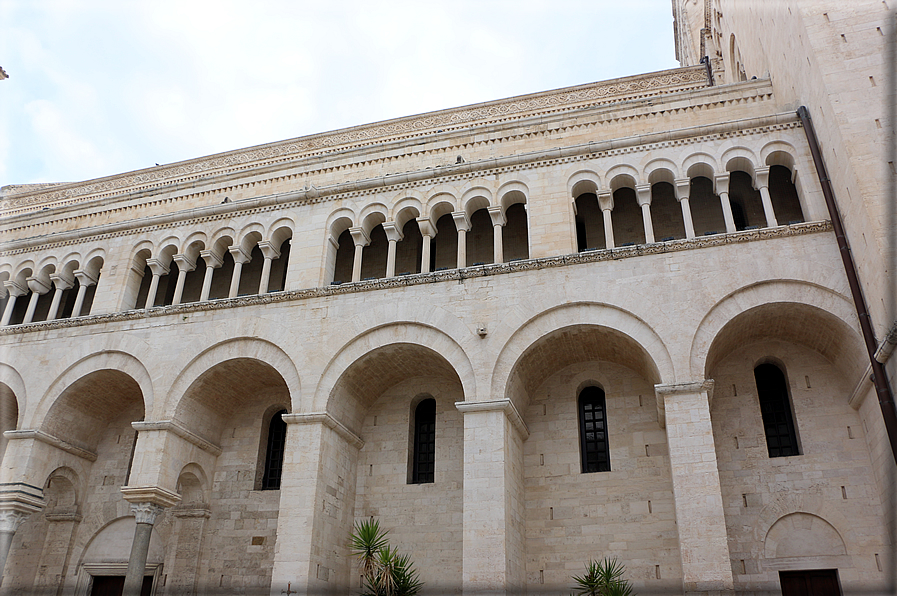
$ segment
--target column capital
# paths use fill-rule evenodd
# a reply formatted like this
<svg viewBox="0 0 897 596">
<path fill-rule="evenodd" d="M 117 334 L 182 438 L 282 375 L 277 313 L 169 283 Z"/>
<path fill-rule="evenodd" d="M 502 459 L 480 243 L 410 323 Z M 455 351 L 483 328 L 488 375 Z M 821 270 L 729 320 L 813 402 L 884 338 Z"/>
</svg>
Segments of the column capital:
<svg viewBox="0 0 897 596">
<path fill-rule="evenodd" d="M 727 193 L 729 192 L 730 173 L 726 172 L 721 174 L 716 174 L 714 177 L 714 190 L 716 194 Z"/>
<path fill-rule="evenodd" d="M 492 220 L 493 226 L 498 225 L 504 226 L 507 222 L 505 214 L 503 211 L 501 206 L 490 206 L 487 210 Z"/>
<path fill-rule="evenodd" d="M 361 227 L 356 227 L 348 229 L 355 245 L 356 246 L 361 246 L 363 247 L 369 245 L 370 241 L 370 238 L 367 232 Z"/>
<path fill-rule="evenodd" d="M 74 278 L 70 278 L 61 274 L 57 274 L 55 273 L 50 275 L 50 278 L 56 288 L 62 290 L 66 290 L 72 288 L 74 284 Z"/>
<path fill-rule="evenodd" d="M 403 236 L 402 232 L 398 226 L 397 222 L 393 221 L 388 221 L 381 224 L 387 237 L 388 241 L 393 242 L 397 242 L 402 240 Z"/>
<path fill-rule="evenodd" d="M 98 281 L 98 276 L 95 276 L 82 269 L 80 270 L 76 270 L 74 273 L 75 278 L 78 279 L 80 286 L 90 286 L 95 285 Z"/>
<path fill-rule="evenodd" d="M 200 256 L 206 263 L 207 267 L 212 268 L 220 268 L 223 264 L 223 258 L 211 250 L 200 250 Z"/>
<path fill-rule="evenodd" d="M 435 237 L 437 232 L 436 228 L 428 217 L 419 217 L 417 219 L 418 225 L 422 235 L 423 236 Z"/>
<path fill-rule="evenodd" d="M 505 414 L 505 415 L 525 441 L 529 436 L 529 432 L 525 422 L 519 412 L 510 399 L 505 398 L 496 400 L 455 402 L 455 407 L 463 414 L 499 411 Z"/>
<path fill-rule="evenodd" d="M 13 280 L 7 280 L 3 282 L 6 289 L 9 294 L 16 297 L 25 295 L 29 292 L 27 287 L 22 287 L 17 281 Z"/>
<path fill-rule="evenodd" d="M 52 289 L 51 285 L 46 283 L 45 281 L 35 277 L 28 277 L 26 281 L 28 286 L 30 290 L 36 294 L 44 294 L 48 292 Z"/>
<path fill-rule="evenodd" d="M 656 405 L 658 413 L 658 418 L 661 428 L 666 428 L 665 406 L 666 400 L 678 395 L 685 395 L 706 394 L 709 408 L 712 400 L 715 381 L 711 379 L 697 381 L 673 384 L 655 384 Z"/>
<path fill-rule="evenodd" d="M 754 186 L 755 189 L 758 190 L 763 187 L 768 187 L 770 170 L 770 167 L 764 167 L 755 169 Z"/>
<path fill-rule="evenodd" d="M 177 254 L 172 257 L 173 261 L 177 263 L 179 271 L 191 271 L 195 270 L 196 262 L 184 254 Z"/>
<path fill-rule="evenodd" d="M 637 185 L 635 188 L 637 196 L 637 201 L 639 206 L 650 205 L 651 203 L 651 184 L 643 184 L 641 185 Z"/>
<path fill-rule="evenodd" d="M 451 215 L 454 221 L 457 230 L 469 231 L 471 227 L 471 224 L 468 216 L 465 212 L 462 211 L 458 212 L 452 212 Z"/>
<path fill-rule="evenodd" d="M 276 259 L 280 257 L 280 253 L 279 248 L 269 241 L 262 241 L 258 243 L 259 248 L 266 259 Z"/>
<path fill-rule="evenodd" d="M 160 515 L 164 512 L 164 508 L 153 503 L 142 502 L 140 503 L 134 503 L 130 504 L 130 511 L 134 514 L 136 523 L 153 525 Z"/>
<path fill-rule="evenodd" d="M 613 211 L 614 205 L 613 194 L 608 190 L 603 191 L 599 191 L 597 195 L 599 206 L 602 211 Z"/>
<path fill-rule="evenodd" d="M 162 509 L 170 507 L 180 502 L 181 496 L 176 492 L 157 486 L 142 486 L 136 487 L 124 486 L 120 489 L 125 500 L 132 504 L 132 512 L 135 506 L 150 505 L 156 506 Z M 153 523 L 151 522 L 138 522 L 139 523 Z"/>
<path fill-rule="evenodd" d="M 0 533 L 14 533 L 18 528 L 31 514 L 26 512 L 11 510 L 0 510 Z"/>
<path fill-rule="evenodd" d="M 165 275 L 169 273 L 169 267 L 163 264 L 160 260 L 155 258 L 150 258 L 152 259 L 147 259 L 146 263 L 149 267 L 153 275 L 160 276 Z"/>
<path fill-rule="evenodd" d="M 690 193 L 690 186 L 691 182 L 690 178 L 682 178 L 680 179 L 675 179 L 673 184 L 676 200 L 680 201 L 684 199 L 689 199 Z"/>
<path fill-rule="evenodd" d="M 244 250 L 240 245 L 234 245 L 227 248 L 233 258 L 235 263 L 245 264 L 251 260 L 251 255 Z"/>
</svg>

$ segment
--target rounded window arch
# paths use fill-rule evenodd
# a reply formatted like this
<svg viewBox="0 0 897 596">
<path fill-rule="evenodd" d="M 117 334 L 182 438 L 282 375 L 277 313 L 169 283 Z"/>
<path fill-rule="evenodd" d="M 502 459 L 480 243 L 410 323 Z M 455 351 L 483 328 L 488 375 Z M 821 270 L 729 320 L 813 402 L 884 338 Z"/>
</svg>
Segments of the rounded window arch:
<svg viewBox="0 0 897 596">
<path fill-rule="evenodd" d="M 582 473 L 611 471 L 609 454 L 605 394 L 604 390 L 596 386 L 587 386 L 579 392 L 578 401 L 580 445 L 581 455 L 581 467 Z"/>
<path fill-rule="evenodd" d="M 263 434 L 259 445 L 265 448 L 259 483 L 256 487 L 261 490 L 280 490 L 284 455 L 286 444 L 286 436 L 287 426 L 282 417 L 289 411 L 281 406 L 275 406 L 272 413 L 265 416 L 263 420 L 268 420 L 267 426 L 263 426 Z"/>
<path fill-rule="evenodd" d="M 434 398 L 427 396 L 418 403 L 414 409 L 413 428 L 413 439 L 411 457 L 411 473 L 410 484 L 422 484 L 433 483 L 435 479 L 436 422 L 436 402 Z"/>
<path fill-rule="evenodd" d="M 800 454 L 796 428 L 789 395 L 788 384 L 784 370 L 772 362 L 764 362 L 755 367 L 754 373 L 769 457 L 786 457 Z"/>
</svg>

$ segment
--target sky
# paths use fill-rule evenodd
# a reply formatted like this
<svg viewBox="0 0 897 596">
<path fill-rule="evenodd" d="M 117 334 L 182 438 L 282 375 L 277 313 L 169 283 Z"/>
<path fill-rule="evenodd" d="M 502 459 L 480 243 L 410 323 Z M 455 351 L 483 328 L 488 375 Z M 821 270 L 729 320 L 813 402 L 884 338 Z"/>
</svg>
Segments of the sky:
<svg viewBox="0 0 897 596">
<path fill-rule="evenodd" d="M 0 0 L 0 65 L 10 78 L 0 81 L 0 185 L 81 181 L 314 133 L 550 89 L 677 67 L 673 47 L 671 0 L 454 0 L 450 1 L 256 0 Z"/>
</svg>

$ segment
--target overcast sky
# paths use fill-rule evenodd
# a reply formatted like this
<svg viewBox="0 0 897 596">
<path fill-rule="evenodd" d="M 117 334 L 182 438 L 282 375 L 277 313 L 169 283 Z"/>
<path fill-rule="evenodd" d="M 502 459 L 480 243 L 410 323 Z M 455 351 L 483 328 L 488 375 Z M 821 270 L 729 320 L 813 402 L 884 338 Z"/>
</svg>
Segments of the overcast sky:
<svg viewBox="0 0 897 596">
<path fill-rule="evenodd" d="M 0 185 L 84 180 L 317 132 L 582 83 L 678 67 L 673 51 L 671 0 L 358 1 L 138 0 L 0 0 L 0 64 L 10 77 L 0 82 Z"/>
</svg>

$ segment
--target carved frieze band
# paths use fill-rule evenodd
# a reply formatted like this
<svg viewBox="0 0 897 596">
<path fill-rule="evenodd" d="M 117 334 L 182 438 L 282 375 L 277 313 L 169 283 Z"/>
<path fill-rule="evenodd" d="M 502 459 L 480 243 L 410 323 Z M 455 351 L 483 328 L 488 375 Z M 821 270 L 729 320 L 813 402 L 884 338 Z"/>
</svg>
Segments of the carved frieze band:
<svg viewBox="0 0 897 596">
<path fill-rule="evenodd" d="M 827 232 L 832 230 L 832 223 L 827 220 L 731 233 L 608 249 L 596 249 L 574 254 L 525 260 L 393 277 L 306 289 L 214 300 L 206 302 L 155 307 L 151 308 L 10 326 L 0 328 L 0 336 L 95 324 L 142 319 L 157 316 L 182 315 L 197 312 L 306 299 L 447 281 L 452 281 L 557 267 L 667 253 L 762 240 Z"/>
<path fill-rule="evenodd" d="M 29 196 L 9 197 L 0 201 L 3 208 L 42 203 L 167 180 L 186 175 L 243 166 L 256 162 L 276 158 L 294 158 L 313 151 L 375 141 L 381 142 L 387 138 L 417 134 L 430 130 L 447 130 L 481 121 L 495 122 L 615 100 L 625 97 L 629 99 L 660 93 L 708 86 L 704 66 L 682 68 L 601 82 L 451 109 L 283 141 L 180 163 L 168 168 L 156 168 L 106 178 L 53 190 L 40 189 L 34 194 L 25 186 L 7 188 L 7 193 L 18 191 Z"/>
</svg>

